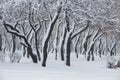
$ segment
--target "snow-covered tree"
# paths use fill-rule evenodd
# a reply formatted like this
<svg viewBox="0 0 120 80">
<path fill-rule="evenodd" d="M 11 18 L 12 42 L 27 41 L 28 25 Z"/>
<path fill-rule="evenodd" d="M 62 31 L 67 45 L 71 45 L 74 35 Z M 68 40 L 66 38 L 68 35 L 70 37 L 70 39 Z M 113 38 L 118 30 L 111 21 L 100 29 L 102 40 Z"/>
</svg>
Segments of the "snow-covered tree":
<svg viewBox="0 0 120 80">
<path fill-rule="evenodd" d="M 49 54 L 53 53 L 55 55 L 55 59 L 59 58 L 59 54 L 62 61 L 66 60 L 66 65 L 70 67 L 71 57 L 71 52 L 74 52 L 77 57 L 81 54 L 84 55 L 87 60 L 94 60 L 94 58 L 95 54 L 101 57 L 103 56 L 101 55 L 110 55 L 112 56 L 118 54 L 120 46 L 118 43 L 120 43 L 120 39 L 119 35 L 120 31 L 119 25 L 120 27 L 120 6 L 119 8 L 120 1 L 118 0 L 34 0 L 36 1 L 28 0 L 2 0 L 0 6 L 0 24 L 2 27 L 2 39 L 3 37 L 2 43 L 4 43 L 4 45 L 2 44 L 4 51 L 10 49 L 8 50 L 15 54 L 16 50 L 23 50 L 24 52 L 23 51 L 24 57 L 28 53 L 28 57 L 31 56 L 32 60 L 36 63 L 42 59 L 42 66 L 45 68 L 48 55 Z M 10 33 L 11 34 L 6 34 L 6 33 Z"/>
</svg>

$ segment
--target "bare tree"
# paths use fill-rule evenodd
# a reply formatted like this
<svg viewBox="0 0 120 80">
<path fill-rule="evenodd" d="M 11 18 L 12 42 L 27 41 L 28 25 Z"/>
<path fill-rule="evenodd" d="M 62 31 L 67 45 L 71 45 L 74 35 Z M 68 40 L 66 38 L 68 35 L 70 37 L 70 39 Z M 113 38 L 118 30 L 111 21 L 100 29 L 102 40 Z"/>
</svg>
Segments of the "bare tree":
<svg viewBox="0 0 120 80">
<path fill-rule="evenodd" d="M 39 46 L 38 43 L 38 34 L 41 29 L 42 26 L 40 20 L 38 18 L 39 23 L 34 23 L 34 16 L 36 16 L 32 13 L 34 13 L 34 9 L 32 10 L 30 5 L 29 12 L 29 22 L 30 26 L 34 32 L 35 38 L 35 43 L 36 51 L 39 61 L 41 60 L 40 55 L 40 53 L 38 47 Z"/>
<path fill-rule="evenodd" d="M 23 39 L 25 43 L 25 44 L 22 45 L 26 46 L 27 50 L 27 52 L 31 57 L 34 63 L 37 63 L 37 58 L 35 54 L 33 54 L 32 48 L 30 44 L 25 36 L 21 34 L 19 30 L 15 28 L 11 25 L 7 23 L 4 21 L 4 24 L 3 24 L 8 33 L 14 34 L 14 35 L 18 36 L 18 37 Z M 18 22 L 15 24 L 20 24 Z"/>
<path fill-rule="evenodd" d="M 57 11 L 55 15 L 52 19 L 49 25 L 49 27 L 47 31 L 46 35 L 43 40 L 43 57 L 42 66 L 45 67 L 46 66 L 47 54 L 49 53 L 47 53 L 49 38 L 50 40 L 50 36 L 53 30 L 55 24 L 57 20 L 58 19 L 61 12 L 62 6 L 61 7 L 62 3 L 60 3 L 60 5 L 57 9 Z"/>
<path fill-rule="evenodd" d="M 73 24 L 73 29 L 72 29 L 69 31 L 68 32 L 66 39 L 66 65 L 69 66 L 70 66 L 70 59 L 71 47 L 72 39 L 79 35 L 80 34 L 84 31 L 89 27 L 90 21 L 88 19 L 87 24 L 84 28 L 83 28 L 78 31 L 79 32 L 73 33 L 74 29 L 75 26 Z M 68 25 L 68 27 L 69 27 L 69 26 Z"/>
</svg>

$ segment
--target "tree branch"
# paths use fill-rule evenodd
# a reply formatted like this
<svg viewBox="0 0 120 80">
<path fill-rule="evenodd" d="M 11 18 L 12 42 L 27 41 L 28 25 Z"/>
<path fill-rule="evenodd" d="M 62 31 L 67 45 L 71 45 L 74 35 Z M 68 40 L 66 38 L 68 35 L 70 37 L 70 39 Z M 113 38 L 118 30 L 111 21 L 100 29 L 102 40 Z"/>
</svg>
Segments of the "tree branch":
<svg viewBox="0 0 120 80">
<path fill-rule="evenodd" d="M 11 28 L 10 29 L 15 31 L 19 33 L 20 33 L 19 30 L 16 29 L 16 28 L 19 23 L 17 22 L 15 25 L 15 29 L 12 25 L 5 23 L 7 22 L 3 21 L 3 25 L 7 27 L 7 26 Z"/>
<path fill-rule="evenodd" d="M 27 45 L 22 42 L 19 43 L 25 47 L 29 47 Z"/>
<path fill-rule="evenodd" d="M 27 40 L 25 36 L 20 34 L 21 33 L 17 33 L 20 31 L 15 31 L 17 30 L 10 25 L 11 24 L 6 24 L 4 20 L 4 24 L 3 24 L 8 33 L 14 34 L 15 35 L 19 37 L 24 39 L 25 43 L 28 45 L 30 45 Z M 14 28 L 12 30 L 14 31 L 9 30 L 8 27 L 12 28 L 10 27 Z"/>
<path fill-rule="evenodd" d="M 87 24 L 86 27 L 83 28 L 76 33 L 73 34 L 71 38 L 72 39 L 76 37 L 76 36 L 80 34 L 84 31 L 89 27 L 90 22 L 91 21 L 87 20 Z"/>
</svg>

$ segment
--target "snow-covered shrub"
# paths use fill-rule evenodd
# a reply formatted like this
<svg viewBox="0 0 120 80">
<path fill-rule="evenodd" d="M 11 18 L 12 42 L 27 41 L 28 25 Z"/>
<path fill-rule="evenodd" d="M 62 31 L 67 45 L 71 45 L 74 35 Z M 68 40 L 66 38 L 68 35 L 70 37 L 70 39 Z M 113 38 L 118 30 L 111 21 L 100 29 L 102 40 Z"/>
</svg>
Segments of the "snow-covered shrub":
<svg viewBox="0 0 120 80">
<path fill-rule="evenodd" d="M 1 53 L 0 54 L 0 62 L 5 62 L 5 54 Z"/>
<path fill-rule="evenodd" d="M 19 63 L 22 56 L 18 53 L 17 52 L 15 53 L 11 53 L 9 54 L 10 62 L 13 63 L 17 63 L 15 62 Z"/>
<path fill-rule="evenodd" d="M 117 60 L 113 57 L 109 57 L 111 58 L 108 58 L 107 63 L 107 68 L 112 68 L 110 69 L 114 68 L 117 68 L 116 63 Z"/>
</svg>

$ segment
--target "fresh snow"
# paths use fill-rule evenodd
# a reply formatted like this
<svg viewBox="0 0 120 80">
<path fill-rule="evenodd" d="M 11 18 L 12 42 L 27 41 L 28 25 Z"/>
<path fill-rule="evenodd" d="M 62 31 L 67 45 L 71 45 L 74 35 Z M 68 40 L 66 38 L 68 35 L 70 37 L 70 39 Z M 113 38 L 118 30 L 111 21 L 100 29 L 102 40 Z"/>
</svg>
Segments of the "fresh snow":
<svg viewBox="0 0 120 80">
<path fill-rule="evenodd" d="M 84 57 L 82 56 L 79 57 L 79 59 L 76 59 L 72 54 L 71 67 L 67 67 L 65 64 L 65 62 L 60 61 L 60 57 L 58 60 L 54 60 L 54 57 L 50 55 L 49 55 L 47 63 L 47 67 L 43 67 L 41 66 L 41 62 L 37 64 L 31 63 L 30 59 L 29 61 L 25 60 L 27 58 L 22 58 L 21 63 L 10 63 L 8 62 L 4 63 L 0 63 L 0 80 L 74 80 L 72 79 L 79 80 L 120 80 L 120 70 L 119 68 L 115 69 L 108 69 L 106 66 L 106 58 L 96 58 L 95 61 L 86 61 Z"/>
</svg>

